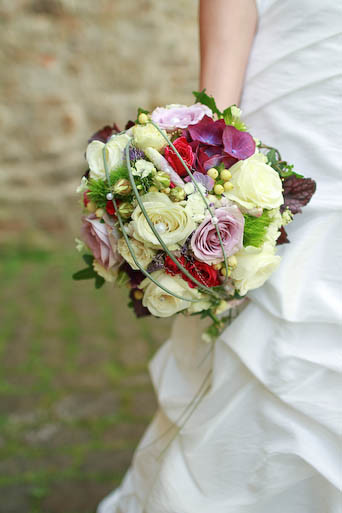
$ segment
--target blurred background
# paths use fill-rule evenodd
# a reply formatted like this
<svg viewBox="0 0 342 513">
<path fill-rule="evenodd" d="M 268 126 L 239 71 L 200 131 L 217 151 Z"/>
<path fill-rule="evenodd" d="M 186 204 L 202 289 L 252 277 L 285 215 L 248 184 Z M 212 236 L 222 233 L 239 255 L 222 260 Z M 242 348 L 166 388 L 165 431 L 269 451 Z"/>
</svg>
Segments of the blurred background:
<svg viewBox="0 0 342 513">
<path fill-rule="evenodd" d="M 191 91 L 197 88 L 198 61 L 197 46 L 197 2 L 186 0 L 161 1 L 153 0 L 0 0 L 0 120 L 2 139 L 0 158 L 0 442 L 0 513 L 93 513 L 99 500 L 119 483 L 130 461 L 134 448 L 156 408 L 156 404 L 146 364 L 169 333 L 169 320 L 136 320 L 126 306 L 127 292 L 114 290 L 108 285 L 96 292 L 91 282 L 73 282 L 70 275 L 82 267 L 82 260 L 73 247 L 80 225 L 80 213 L 75 190 L 85 169 L 84 153 L 88 137 L 104 124 L 116 122 L 122 129 L 127 119 L 135 119 L 137 106 L 150 109 L 159 104 L 192 102 Z"/>
</svg>

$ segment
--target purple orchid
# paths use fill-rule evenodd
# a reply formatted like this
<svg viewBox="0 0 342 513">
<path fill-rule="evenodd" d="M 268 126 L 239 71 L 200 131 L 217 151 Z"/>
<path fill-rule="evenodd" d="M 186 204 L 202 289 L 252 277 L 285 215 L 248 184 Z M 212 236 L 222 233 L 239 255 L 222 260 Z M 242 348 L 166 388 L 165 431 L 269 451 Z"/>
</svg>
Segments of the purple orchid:
<svg viewBox="0 0 342 513">
<path fill-rule="evenodd" d="M 226 125 L 223 119 L 215 121 L 208 116 L 204 116 L 202 120 L 195 125 L 189 127 L 183 132 L 192 148 L 195 158 L 194 167 L 199 173 L 206 174 L 209 168 L 222 164 L 228 169 L 239 160 L 243 160 L 254 154 L 255 150 L 255 143 L 250 133 L 239 131 L 235 127 Z"/>
</svg>

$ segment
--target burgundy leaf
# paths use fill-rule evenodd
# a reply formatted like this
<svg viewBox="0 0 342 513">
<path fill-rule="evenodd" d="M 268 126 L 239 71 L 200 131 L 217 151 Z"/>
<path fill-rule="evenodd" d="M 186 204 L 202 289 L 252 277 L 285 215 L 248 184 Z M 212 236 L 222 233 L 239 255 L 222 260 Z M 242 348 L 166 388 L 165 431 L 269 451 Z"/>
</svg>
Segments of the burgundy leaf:
<svg viewBox="0 0 342 513">
<path fill-rule="evenodd" d="M 302 207 L 306 205 L 311 199 L 316 189 L 316 182 L 309 178 L 298 178 L 295 176 L 290 176 L 283 181 L 283 187 L 284 203 L 281 208 L 282 213 L 288 207 L 293 214 L 302 213 Z"/>
<path fill-rule="evenodd" d="M 125 128 L 125 130 L 127 130 L 136 125 L 135 124 L 132 120 L 130 120 L 126 123 Z"/>
<path fill-rule="evenodd" d="M 254 154 L 255 150 L 255 142 L 252 136 L 247 132 L 243 132 L 238 130 L 233 126 L 226 126 L 223 133 L 223 137 L 224 151 L 229 155 L 239 160 L 243 160 L 249 157 Z"/>
<path fill-rule="evenodd" d="M 188 131 L 193 141 L 198 141 L 205 144 L 210 145 L 222 145 L 222 135 L 226 125 L 223 119 L 215 121 L 208 116 L 204 116 L 201 121 L 194 125 L 188 127 Z"/>
<path fill-rule="evenodd" d="M 279 245 L 286 244 L 284 243 L 289 243 L 290 241 L 288 238 L 287 233 L 284 227 L 282 226 L 280 229 L 280 235 L 277 240 L 276 244 Z"/>
<path fill-rule="evenodd" d="M 135 270 L 126 262 L 124 262 L 120 267 L 120 271 L 124 271 L 128 276 L 130 280 L 130 284 L 132 288 L 138 287 L 143 280 L 144 280 L 145 276 L 140 270 Z"/>
<path fill-rule="evenodd" d="M 120 132 L 120 130 L 116 124 L 114 122 L 113 126 L 107 125 L 93 134 L 88 141 L 89 144 L 91 141 L 98 140 L 103 142 L 106 143 L 107 141 L 112 135 Z"/>
</svg>

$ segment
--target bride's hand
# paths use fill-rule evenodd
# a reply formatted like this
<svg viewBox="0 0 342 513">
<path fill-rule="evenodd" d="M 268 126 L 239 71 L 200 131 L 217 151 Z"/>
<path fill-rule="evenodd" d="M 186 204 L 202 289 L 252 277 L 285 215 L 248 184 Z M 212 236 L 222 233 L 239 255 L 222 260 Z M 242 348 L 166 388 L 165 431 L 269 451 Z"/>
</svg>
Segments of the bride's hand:
<svg viewBox="0 0 342 513">
<path fill-rule="evenodd" d="M 247 63 L 257 24 L 257 10 L 255 0 L 200 0 L 199 9 L 200 47 L 201 58 L 200 89 L 206 88 L 208 93 L 215 96 L 218 107 L 222 109 L 232 104 L 239 104 Z"/>
</svg>

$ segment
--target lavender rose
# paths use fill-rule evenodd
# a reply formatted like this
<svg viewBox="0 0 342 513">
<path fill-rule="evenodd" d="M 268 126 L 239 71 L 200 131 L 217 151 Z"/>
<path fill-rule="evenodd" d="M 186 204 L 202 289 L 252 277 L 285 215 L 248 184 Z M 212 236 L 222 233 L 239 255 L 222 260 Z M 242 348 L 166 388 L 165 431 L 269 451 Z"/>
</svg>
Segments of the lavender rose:
<svg viewBox="0 0 342 513">
<path fill-rule="evenodd" d="M 218 220 L 217 224 L 221 237 L 226 257 L 230 256 L 242 248 L 244 227 L 244 218 L 237 206 L 234 205 L 217 208 L 215 211 L 215 216 Z M 222 250 L 215 226 L 212 221 L 212 218 L 207 217 L 194 233 L 191 240 L 191 246 L 195 256 L 199 260 L 211 264 L 215 264 L 221 262 L 224 258 Z"/>
<path fill-rule="evenodd" d="M 95 216 L 91 215 L 83 218 L 83 223 L 82 230 L 83 240 L 92 252 L 95 258 L 105 269 L 109 269 L 120 264 L 123 260 L 117 249 L 117 238 L 110 226 L 105 223 L 101 223 Z"/>
<path fill-rule="evenodd" d="M 198 123 L 205 115 L 212 118 L 212 112 L 207 106 L 197 103 L 190 106 L 180 105 L 170 105 L 166 108 L 162 107 L 158 107 L 152 112 L 151 119 L 158 124 L 160 128 L 171 131 L 180 128 L 184 129 L 191 125 Z"/>
</svg>

